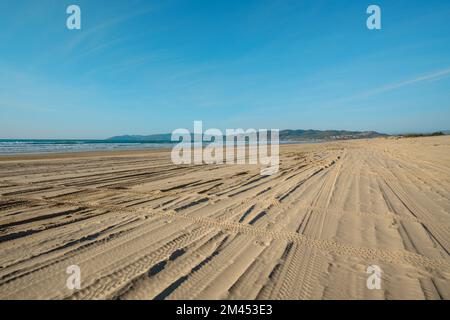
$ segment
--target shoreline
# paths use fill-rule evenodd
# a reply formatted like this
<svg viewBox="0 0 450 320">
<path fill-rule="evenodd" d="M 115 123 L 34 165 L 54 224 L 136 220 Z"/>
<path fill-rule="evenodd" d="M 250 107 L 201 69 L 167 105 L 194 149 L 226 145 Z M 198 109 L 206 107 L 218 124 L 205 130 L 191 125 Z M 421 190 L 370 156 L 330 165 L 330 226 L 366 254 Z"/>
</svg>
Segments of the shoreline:
<svg viewBox="0 0 450 320">
<path fill-rule="evenodd" d="M 118 150 L 82 150 L 78 151 L 56 152 L 27 153 L 0 154 L 0 161 L 5 161 L 36 160 L 48 158 L 63 159 L 67 158 L 82 157 L 122 156 L 127 155 L 131 155 L 135 156 L 140 154 L 147 155 L 150 153 L 156 153 L 160 152 L 171 151 L 173 147 L 157 147 L 153 148 L 124 149 Z M 336 143 L 344 141 L 353 141 L 351 140 L 338 140 L 336 141 L 330 141 L 298 142 L 280 143 L 280 149 L 286 146 L 291 146 L 312 145 L 328 143 Z M 364 139 L 353 139 L 356 141 L 361 141 Z"/>
<path fill-rule="evenodd" d="M 21 158 L 28 159 L 37 158 L 35 159 L 46 158 L 53 156 L 56 158 L 63 158 L 81 156 L 96 156 L 117 155 L 142 153 L 151 152 L 158 152 L 170 150 L 178 143 L 174 142 L 169 146 L 152 147 L 148 148 L 114 149 L 97 150 L 63 151 L 35 152 L 23 153 L 0 153 L 0 160 L 13 159 L 21 160 Z M 334 140 L 312 141 L 284 141 L 280 142 L 280 149 L 284 146 L 309 145 L 332 143 L 339 143 L 347 141 L 364 141 L 378 139 L 384 139 L 378 137 L 377 138 L 365 139 L 352 139 Z M 203 147 L 204 147 L 210 143 L 205 141 Z M 168 146 L 171 143 L 167 143 Z"/>
<path fill-rule="evenodd" d="M 74 158 L 81 157 L 79 158 L 90 157 L 119 156 L 131 155 L 136 156 L 140 154 L 147 155 L 150 153 L 169 151 L 172 149 L 167 147 L 168 148 L 159 148 L 137 149 L 115 150 L 99 150 L 85 151 L 87 150 L 79 151 L 56 152 L 34 153 L 27 153 L 5 154 L 0 154 L 0 161 L 10 161 L 33 160 L 38 160 L 48 158 L 63 159 Z"/>
</svg>

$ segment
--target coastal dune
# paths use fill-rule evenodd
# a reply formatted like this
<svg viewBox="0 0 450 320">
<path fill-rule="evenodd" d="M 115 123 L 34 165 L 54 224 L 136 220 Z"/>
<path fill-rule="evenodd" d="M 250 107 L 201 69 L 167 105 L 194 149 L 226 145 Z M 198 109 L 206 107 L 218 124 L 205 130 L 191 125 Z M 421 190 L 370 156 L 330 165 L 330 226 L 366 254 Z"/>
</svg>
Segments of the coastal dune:
<svg viewBox="0 0 450 320">
<path fill-rule="evenodd" d="M 280 146 L 280 170 L 272 176 L 261 176 L 258 165 L 173 165 L 169 150 L 164 150 L 8 156 L 0 157 L 0 299 L 450 299 L 450 136 L 403 139 L 388 138 Z M 67 267 L 77 265 L 81 271 L 81 288 L 73 290 L 67 287 Z M 369 266 L 378 266 L 381 272 L 380 288 L 367 287 Z"/>
</svg>

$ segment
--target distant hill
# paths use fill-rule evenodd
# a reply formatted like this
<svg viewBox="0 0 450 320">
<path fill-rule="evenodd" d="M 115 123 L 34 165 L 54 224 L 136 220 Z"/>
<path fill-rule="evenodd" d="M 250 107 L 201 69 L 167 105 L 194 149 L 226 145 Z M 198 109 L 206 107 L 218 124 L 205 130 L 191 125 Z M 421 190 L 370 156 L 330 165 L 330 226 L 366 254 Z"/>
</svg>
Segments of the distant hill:
<svg viewBox="0 0 450 320">
<path fill-rule="evenodd" d="M 319 130 L 313 130 L 284 130 L 280 131 L 280 141 L 293 141 L 316 140 L 341 140 L 350 139 L 373 138 L 383 136 L 388 136 L 374 131 L 366 131 L 362 132 L 358 131 L 334 130 L 327 130 L 323 131 Z"/>
<path fill-rule="evenodd" d="M 388 135 L 372 131 L 366 131 L 362 132 L 358 131 L 334 130 L 327 130 L 323 131 L 319 130 L 302 130 L 281 130 L 279 134 L 280 141 L 292 142 L 299 141 L 313 141 L 336 140 L 358 139 L 379 137 Z M 165 134 L 143 135 L 125 135 L 112 137 L 108 139 L 108 141 L 129 142 L 171 142 L 171 134 L 167 133 Z"/>
<path fill-rule="evenodd" d="M 426 133 L 415 134 L 413 133 L 400 135 L 403 137 L 410 138 L 420 137 L 424 137 L 441 136 L 448 135 L 448 131 L 439 131 L 431 133 Z"/>
</svg>

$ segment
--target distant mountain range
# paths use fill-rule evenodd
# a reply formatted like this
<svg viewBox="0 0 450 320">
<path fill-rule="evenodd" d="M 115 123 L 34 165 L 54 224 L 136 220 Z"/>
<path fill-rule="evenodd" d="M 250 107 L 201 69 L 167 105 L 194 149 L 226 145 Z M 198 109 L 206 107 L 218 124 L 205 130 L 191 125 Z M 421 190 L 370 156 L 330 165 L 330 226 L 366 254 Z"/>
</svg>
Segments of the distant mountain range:
<svg viewBox="0 0 450 320">
<path fill-rule="evenodd" d="M 366 131 L 362 132 L 358 131 L 336 130 L 327 130 L 323 131 L 319 130 L 313 130 L 284 130 L 280 131 L 280 141 L 291 141 L 314 140 L 336 140 L 353 139 L 372 138 L 384 136 L 388 135 L 380 133 L 373 131 Z"/>
<path fill-rule="evenodd" d="M 319 130 L 302 130 L 280 130 L 279 135 L 280 141 L 290 142 L 301 141 L 313 141 L 336 140 L 359 139 L 380 137 L 388 135 L 372 131 L 366 131 L 362 132 L 358 131 L 334 130 L 327 130 L 323 131 Z M 162 143 L 167 142 L 171 142 L 171 136 L 170 132 L 165 134 L 141 135 L 129 135 L 115 136 L 106 140 L 113 141 L 123 142 L 127 141 L 156 142 Z"/>
</svg>

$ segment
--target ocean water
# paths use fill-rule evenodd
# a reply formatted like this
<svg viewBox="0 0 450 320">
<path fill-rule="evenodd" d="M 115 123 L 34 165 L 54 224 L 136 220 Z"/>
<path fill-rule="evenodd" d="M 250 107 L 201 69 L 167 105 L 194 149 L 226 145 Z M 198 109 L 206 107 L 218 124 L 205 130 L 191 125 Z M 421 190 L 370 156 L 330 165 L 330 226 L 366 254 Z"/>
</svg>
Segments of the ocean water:
<svg viewBox="0 0 450 320">
<path fill-rule="evenodd" d="M 98 140 L 67 140 L 49 139 L 45 140 L 41 139 L 0 139 L 0 155 L 28 154 L 51 153 L 79 152 L 88 151 L 130 150 L 154 149 L 171 148 L 180 142 L 146 141 L 120 141 Z M 317 143 L 317 141 L 280 141 L 279 144 Z M 234 142 L 238 145 L 245 145 L 249 142 Z M 210 141 L 204 141 L 203 146 L 210 144 Z M 201 145 L 195 142 L 192 146 L 197 147 Z M 224 143 L 225 147 L 229 143 Z M 188 141 L 187 146 L 191 145 Z"/>
<path fill-rule="evenodd" d="M 131 141 L 119 141 L 121 142 L 104 140 L 49 140 L 17 139 L 0 139 L 0 155 L 26 154 L 49 153 L 79 152 L 88 151 L 128 150 L 150 149 L 165 148 L 169 148 L 173 146 L 173 143 L 146 141 L 141 142 Z"/>
</svg>

